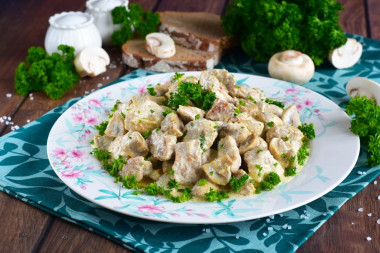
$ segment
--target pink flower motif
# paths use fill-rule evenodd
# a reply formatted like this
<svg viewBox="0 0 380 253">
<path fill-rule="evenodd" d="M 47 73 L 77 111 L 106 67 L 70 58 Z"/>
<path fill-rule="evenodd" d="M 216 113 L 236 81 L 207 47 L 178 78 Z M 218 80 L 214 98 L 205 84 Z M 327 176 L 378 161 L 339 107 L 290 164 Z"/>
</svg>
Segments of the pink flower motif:
<svg viewBox="0 0 380 253">
<path fill-rule="evenodd" d="M 87 169 L 92 170 L 94 169 L 94 166 L 88 166 Z"/>
<path fill-rule="evenodd" d="M 140 94 L 146 92 L 147 91 L 147 87 L 145 86 L 140 86 L 138 89 L 138 91 Z"/>
<path fill-rule="evenodd" d="M 93 125 L 97 124 L 97 119 L 95 118 L 90 118 L 87 120 L 87 124 Z"/>
<path fill-rule="evenodd" d="M 185 213 L 189 216 L 195 216 L 191 213 Z"/>
<path fill-rule="evenodd" d="M 86 129 L 85 132 L 85 134 L 90 134 L 92 132 L 88 129 Z"/>
<path fill-rule="evenodd" d="M 82 122 L 83 120 L 83 115 L 78 113 L 74 114 L 73 115 L 73 120 L 77 122 Z"/>
<path fill-rule="evenodd" d="M 84 153 L 82 151 L 78 150 L 73 150 L 72 149 L 71 154 L 74 158 L 82 159 L 81 158 Z"/>
<path fill-rule="evenodd" d="M 311 100 L 307 99 L 306 99 L 304 103 L 305 105 L 309 107 L 313 105 L 313 102 Z"/>
<path fill-rule="evenodd" d="M 66 155 L 67 154 L 65 150 L 61 148 L 57 148 L 53 150 L 53 156 L 56 157 L 61 157 Z"/>
<path fill-rule="evenodd" d="M 296 106 L 297 110 L 302 110 L 303 106 L 301 104 L 297 104 Z"/>
<path fill-rule="evenodd" d="M 101 101 L 97 99 L 90 99 L 88 102 L 88 104 L 98 108 L 101 108 L 102 106 Z"/>
<path fill-rule="evenodd" d="M 143 213 L 147 213 L 160 214 L 164 212 L 165 208 L 163 206 L 147 205 L 143 205 L 138 207 L 138 211 Z"/>
<path fill-rule="evenodd" d="M 86 184 L 83 183 L 80 187 L 82 190 L 86 190 Z"/>
<path fill-rule="evenodd" d="M 82 173 L 81 170 L 73 170 L 71 171 L 62 171 L 61 174 L 63 177 L 72 178 L 74 178 L 83 177 L 84 175 L 83 171 Z"/>
<path fill-rule="evenodd" d="M 292 88 L 288 88 L 290 89 L 286 89 L 285 93 L 286 91 L 286 94 L 295 94 L 299 92 L 298 89 Z"/>
<path fill-rule="evenodd" d="M 204 218 L 209 218 L 209 216 L 205 214 L 197 214 L 197 216 Z"/>
<path fill-rule="evenodd" d="M 179 217 L 181 216 L 177 213 L 170 213 L 171 216 L 175 217 Z"/>
</svg>

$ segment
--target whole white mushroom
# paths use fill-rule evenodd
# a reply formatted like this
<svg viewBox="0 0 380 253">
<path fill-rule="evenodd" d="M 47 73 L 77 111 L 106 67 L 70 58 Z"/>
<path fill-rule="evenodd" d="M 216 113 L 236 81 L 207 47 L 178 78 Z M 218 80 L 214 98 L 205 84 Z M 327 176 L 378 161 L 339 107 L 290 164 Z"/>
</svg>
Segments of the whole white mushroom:
<svg viewBox="0 0 380 253">
<path fill-rule="evenodd" d="M 288 50 L 274 54 L 271 58 L 268 65 L 268 70 L 271 77 L 301 85 L 306 83 L 312 78 L 314 74 L 315 68 L 314 64 L 311 58 L 307 55 L 295 50 Z"/>
<path fill-rule="evenodd" d="M 175 44 L 173 40 L 169 35 L 163 33 L 159 33 L 157 32 L 155 33 L 151 33 L 147 35 L 145 39 L 146 41 L 146 50 L 150 53 L 154 55 L 159 58 L 169 58 L 175 55 L 176 51 Z"/>
<path fill-rule="evenodd" d="M 360 77 L 355 77 L 348 82 L 346 86 L 346 91 L 349 96 L 353 97 L 360 96 L 364 96 L 368 98 L 369 99 L 375 99 L 378 106 L 379 104 L 380 106 L 380 84 L 366 78 Z"/>
<path fill-rule="evenodd" d="M 105 50 L 100 47 L 89 47 L 84 49 L 78 54 L 76 56 L 74 60 L 74 65 L 78 73 L 81 77 L 88 76 L 94 77 L 106 71 L 106 66 L 110 64 L 110 60 L 109 56 Z"/>
<path fill-rule="evenodd" d="M 356 64 L 360 58 L 362 54 L 363 48 L 361 44 L 356 39 L 348 38 L 346 43 L 340 47 L 330 51 L 328 57 L 328 58 L 332 65 L 338 69 L 347 68 L 348 68 Z"/>
</svg>

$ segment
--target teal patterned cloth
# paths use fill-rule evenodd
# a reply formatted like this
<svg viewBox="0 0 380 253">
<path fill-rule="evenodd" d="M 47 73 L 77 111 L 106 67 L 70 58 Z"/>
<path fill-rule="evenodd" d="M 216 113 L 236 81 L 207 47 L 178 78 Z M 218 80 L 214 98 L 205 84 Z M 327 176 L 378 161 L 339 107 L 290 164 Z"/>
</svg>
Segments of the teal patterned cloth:
<svg viewBox="0 0 380 253">
<path fill-rule="evenodd" d="M 380 175 L 380 167 L 368 168 L 365 163 L 367 152 L 362 147 L 356 166 L 347 178 L 338 186 L 324 196 L 308 204 L 287 212 L 264 218 L 242 222 L 211 225 L 185 225 L 155 222 L 126 216 L 101 207 L 82 198 L 71 190 L 58 178 L 49 164 L 46 151 L 46 143 L 49 131 L 61 114 L 81 98 L 75 98 L 46 114 L 39 119 L 19 129 L 0 138 L 0 186 L 1 190 L 40 209 L 86 228 L 135 251 L 152 252 L 194 252 L 194 248 L 199 252 L 293 252 L 348 200 L 361 190 L 376 177 Z M 317 68 L 313 79 L 304 86 L 327 97 L 342 107 L 348 100 L 345 89 L 348 80 L 356 76 L 361 76 L 380 82 L 380 42 L 357 36 L 353 36 L 364 45 L 364 53 L 359 63 L 350 69 L 337 70 L 327 63 Z M 268 76 L 266 63 L 256 63 L 237 48 L 226 53 L 217 68 L 225 68 L 229 71 Z M 141 70 L 136 70 L 114 83 L 156 73 Z"/>
</svg>

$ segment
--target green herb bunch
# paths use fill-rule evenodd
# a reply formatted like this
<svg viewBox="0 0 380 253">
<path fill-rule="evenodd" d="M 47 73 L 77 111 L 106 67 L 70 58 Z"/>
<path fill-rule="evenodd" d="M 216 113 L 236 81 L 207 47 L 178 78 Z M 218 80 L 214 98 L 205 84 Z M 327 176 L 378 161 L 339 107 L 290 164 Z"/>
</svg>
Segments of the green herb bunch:
<svg viewBox="0 0 380 253">
<path fill-rule="evenodd" d="M 56 100 L 60 98 L 69 90 L 74 87 L 74 84 L 80 80 L 73 63 L 74 57 L 74 48 L 66 45 L 60 45 L 58 48 L 63 54 L 55 53 L 51 55 L 47 54 L 43 48 L 39 47 L 33 47 L 29 48 L 27 57 L 26 58 L 26 62 L 21 62 L 16 69 L 15 78 L 15 88 L 18 94 L 24 96 L 33 91 L 44 91 L 51 99 Z"/>
<path fill-rule="evenodd" d="M 136 36 L 144 38 L 148 34 L 157 31 L 157 27 L 160 21 L 159 13 L 154 13 L 150 11 L 143 11 L 139 4 L 129 4 L 129 10 L 124 6 L 119 6 L 114 8 L 112 11 L 113 24 L 121 24 L 121 29 L 114 32 L 111 37 L 111 42 L 116 45 L 120 46 L 124 44 L 127 40 L 131 39 Z"/>
<path fill-rule="evenodd" d="M 376 105 L 376 101 L 373 99 L 368 99 L 365 97 L 356 97 L 350 99 L 349 103 L 345 106 L 347 115 L 353 116 L 350 129 L 352 132 L 360 137 L 361 144 L 365 145 L 368 149 L 367 163 L 371 166 L 375 166 L 380 164 L 380 106 Z"/>
<path fill-rule="evenodd" d="M 242 47 L 247 54 L 254 57 L 257 61 L 268 61 L 271 56 L 278 52 L 290 49 L 298 50 L 310 56 L 317 66 L 321 64 L 327 57 L 329 50 L 339 47 L 345 43 L 347 39 L 338 23 L 339 16 L 339 12 L 343 9 L 341 4 L 334 0 L 254 0 L 234 0 L 227 8 L 226 14 L 222 19 L 222 25 L 229 36 L 235 36 L 239 37 Z"/>
</svg>

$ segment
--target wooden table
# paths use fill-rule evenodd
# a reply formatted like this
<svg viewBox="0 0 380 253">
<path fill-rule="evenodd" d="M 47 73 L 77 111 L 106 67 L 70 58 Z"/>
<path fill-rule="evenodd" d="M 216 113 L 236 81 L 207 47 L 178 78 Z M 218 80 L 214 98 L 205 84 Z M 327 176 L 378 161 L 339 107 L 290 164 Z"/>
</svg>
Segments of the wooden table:
<svg viewBox="0 0 380 253">
<path fill-rule="evenodd" d="M 0 15 L 1 41 L 0 50 L 0 116 L 10 116 L 14 125 L 22 126 L 38 118 L 48 111 L 62 104 L 72 98 L 85 94 L 93 89 L 97 89 L 97 83 L 107 84 L 132 70 L 120 63 L 121 51 L 117 48 L 111 48 L 107 49 L 117 68 L 110 69 L 104 74 L 95 78 L 85 78 L 61 99 L 53 102 L 40 92 L 33 92 L 33 100 L 28 96 L 23 97 L 16 94 L 14 88 L 14 71 L 19 62 L 24 61 L 29 46 L 44 46 L 44 39 L 48 24 L 49 17 L 56 13 L 67 11 L 85 11 L 85 1 L 71 0 L 60 1 L 54 0 L 27 1 L 23 0 L 6 0 L 1 2 Z M 46 213 L 0 191 L 0 252 L 130 252 L 124 248 L 102 237 L 56 217 Z M 380 252 L 380 225 L 376 224 L 376 220 L 380 218 L 380 201 L 376 199 L 380 192 L 380 180 L 378 177 L 379 184 L 372 183 L 348 202 L 331 218 L 306 242 L 300 247 L 299 252 Z M 341 14 L 340 24 L 345 32 L 357 34 L 375 39 L 380 39 L 380 0 L 340 0 L 345 9 Z M 186 11 L 202 11 L 220 14 L 224 13 L 228 1 L 224 0 L 132 0 L 142 5 L 143 9 L 157 11 L 171 10 Z M 10 126 L 0 123 L 0 135 L 4 135 L 12 130 Z M 366 241 L 367 236 L 373 237 L 372 241 Z M 360 207 L 364 208 L 364 212 L 357 212 Z M 366 215 L 372 212 L 372 218 Z M 9 92 L 12 97 L 6 97 Z"/>
</svg>

